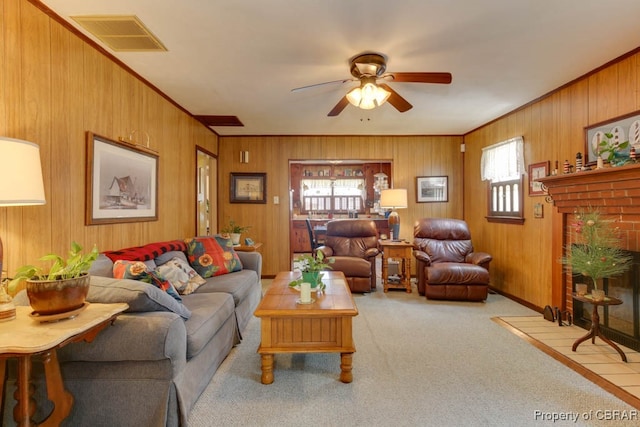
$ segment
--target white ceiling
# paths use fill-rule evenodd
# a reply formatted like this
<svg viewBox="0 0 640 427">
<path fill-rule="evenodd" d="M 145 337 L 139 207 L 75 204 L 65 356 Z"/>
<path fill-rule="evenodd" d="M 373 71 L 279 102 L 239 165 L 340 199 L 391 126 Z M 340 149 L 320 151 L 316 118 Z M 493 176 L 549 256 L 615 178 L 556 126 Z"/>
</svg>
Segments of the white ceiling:
<svg viewBox="0 0 640 427">
<path fill-rule="evenodd" d="M 193 115 L 235 115 L 245 127 L 214 127 L 219 135 L 411 135 L 464 134 L 640 46 L 640 0 L 214 0 L 42 0 L 45 5 L 77 27 L 68 16 L 103 14 L 136 15 L 169 48 L 167 53 L 120 53 L 107 50 Z M 450 85 L 395 83 L 388 84 L 414 106 L 410 111 L 401 114 L 389 104 L 367 111 L 348 106 L 337 118 L 326 115 L 355 83 L 334 84 L 292 93 L 293 88 L 350 77 L 348 58 L 364 51 L 377 51 L 387 56 L 387 72 L 451 72 L 454 78 Z"/>
</svg>

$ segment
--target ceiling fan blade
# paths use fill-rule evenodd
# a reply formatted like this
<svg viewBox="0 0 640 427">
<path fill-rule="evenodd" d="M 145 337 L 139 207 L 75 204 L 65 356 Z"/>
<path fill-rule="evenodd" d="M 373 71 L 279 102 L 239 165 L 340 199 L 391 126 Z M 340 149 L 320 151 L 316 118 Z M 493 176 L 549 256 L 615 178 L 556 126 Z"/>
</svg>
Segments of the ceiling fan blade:
<svg viewBox="0 0 640 427">
<path fill-rule="evenodd" d="M 387 101 L 401 113 L 407 111 L 413 107 L 410 103 L 391 88 L 387 85 L 379 82 L 378 86 L 390 92 L 391 94 L 387 100 Z"/>
<path fill-rule="evenodd" d="M 349 105 L 349 101 L 345 95 L 327 115 L 331 117 L 336 116 L 342 112 L 347 105 Z"/>
<path fill-rule="evenodd" d="M 446 84 L 450 84 L 452 80 L 452 76 L 451 73 L 441 72 L 401 72 L 397 73 L 387 73 L 392 77 L 394 82 L 402 82 L 425 83 Z"/>
<path fill-rule="evenodd" d="M 352 81 L 356 81 L 356 79 L 354 79 L 348 78 L 350 79 L 345 79 L 326 82 L 300 87 L 292 89 L 291 92 L 295 92 L 304 90 L 321 86 L 326 85 L 337 84 L 341 84 Z"/>
</svg>

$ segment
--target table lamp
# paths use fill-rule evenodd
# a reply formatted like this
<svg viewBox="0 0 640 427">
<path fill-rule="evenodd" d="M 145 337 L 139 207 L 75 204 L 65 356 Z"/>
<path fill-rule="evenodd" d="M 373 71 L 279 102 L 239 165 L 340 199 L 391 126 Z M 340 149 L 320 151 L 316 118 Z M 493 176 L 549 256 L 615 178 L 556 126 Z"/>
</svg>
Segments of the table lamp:
<svg viewBox="0 0 640 427">
<path fill-rule="evenodd" d="M 407 189 L 389 189 L 381 191 L 380 202 L 380 208 L 391 209 L 391 212 L 388 217 L 388 223 L 391 234 L 391 238 L 394 240 L 399 241 L 400 223 L 400 219 L 396 209 L 407 208 Z"/>
<path fill-rule="evenodd" d="M 7 206 L 24 206 L 45 204 L 45 200 L 39 146 L 30 142 L 0 136 L 0 207 Z M 3 259 L 3 245 L 0 237 L 0 282 L 2 273 Z"/>
</svg>

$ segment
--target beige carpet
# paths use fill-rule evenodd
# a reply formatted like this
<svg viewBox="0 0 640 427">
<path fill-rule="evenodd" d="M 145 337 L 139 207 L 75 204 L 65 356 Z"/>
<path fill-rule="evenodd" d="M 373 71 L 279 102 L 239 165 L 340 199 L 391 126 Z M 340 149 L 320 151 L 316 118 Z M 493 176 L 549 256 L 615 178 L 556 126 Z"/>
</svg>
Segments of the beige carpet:
<svg viewBox="0 0 640 427">
<path fill-rule="evenodd" d="M 636 408 L 640 409 L 640 353 L 620 345 L 627 358 L 627 364 L 623 361 L 618 353 L 598 337 L 593 345 L 590 339 L 580 344 L 574 353 L 572 349 L 573 343 L 588 333 L 585 329 L 575 326 L 560 326 L 556 323 L 548 321 L 541 316 L 502 317 L 492 319 L 559 361 Z"/>
<path fill-rule="evenodd" d="M 410 295 L 402 291 L 378 292 L 354 296 L 360 313 L 354 320 L 354 335 L 357 350 L 353 358 L 353 382 L 345 385 L 339 381 L 339 354 L 277 354 L 274 372 L 275 382 L 269 386 L 260 383 L 260 357 L 256 352 L 260 338 L 259 318 L 251 319 L 242 340 L 223 363 L 192 411 L 187 427 L 236 426 L 390 426 L 506 426 L 638 426 L 638 419 L 604 423 L 594 416 L 586 418 L 591 410 L 615 411 L 629 415 L 634 407 L 531 345 L 492 320 L 496 317 L 512 318 L 537 316 L 537 313 L 499 295 L 490 295 L 486 303 L 431 301 L 419 296 L 415 290 Z M 544 417 L 562 416 L 580 414 L 580 419 L 553 422 Z"/>
</svg>

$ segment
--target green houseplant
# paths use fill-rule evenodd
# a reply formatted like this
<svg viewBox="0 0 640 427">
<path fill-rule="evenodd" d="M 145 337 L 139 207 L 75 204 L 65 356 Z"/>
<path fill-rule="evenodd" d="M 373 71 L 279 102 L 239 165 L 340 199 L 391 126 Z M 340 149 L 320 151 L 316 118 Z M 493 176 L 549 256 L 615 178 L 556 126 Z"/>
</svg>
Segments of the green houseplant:
<svg viewBox="0 0 640 427">
<path fill-rule="evenodd" d="M 236 245 L 240 244 L 240 238 L 241 234 L 249 230 L 252 226 L 242 226 L 238 224 L 232 219 L 230 219 L 229 223 L 224 226 L 221 230 L 222 233 L 230 234 L 233 244 Z"/>
<path fill-rule="evenodd" d="M 335 263 L 335 259 L 331 257 L 325 257 L 322 251 L 318 250 L 315 256 L 309 254 L 305 254 L 296 259 L 300 266 L 301 277 L 289 283 L 290 288 L 291 287 L 299 286 L 301 283 L 306 282 L 310 283 L 312 288 L 320 287 L 320 291 L 324 289 L 324 284 L 322 283 L 323 271 L 332 269 L 329 264 Z"/>
<path fill-rule="evenodd" d="M 576 214 L 576 222 L 571 224 L 572 236 L 572 245 L 566 249 L 566 256 L 562 258 L 562 262 L 573 275 L 580 275 L 590 278 L 593 284 L 593 289 L 598 290 L 598 281 L 603 278 L 616 276 L 625 273 L 631 266 L 632 258 L 620 248 L 620 233 L 613 220 L 604 220 L 599 211 L 595 209 L 581 210 Z"/>
<path fill-rule="evenodd" d="M 8 286 L 10 291 L 15 291 L 21 282 L 26 281 L 26 288 L 30 303 L 35 312 L 42 315 L 58 314 L 77 309 L 83 306 L 89 287 L 89 269 L 100 253 L 95 245 L 89 253 L 82 253 L 82 247 L 74 241 L 66 259 L 56 254 L 49 254 L 40 258 L 41 261 L 54 261 L 48 269 L 31 265 L 26 265 L 19 268 Z"/>
</svg>

